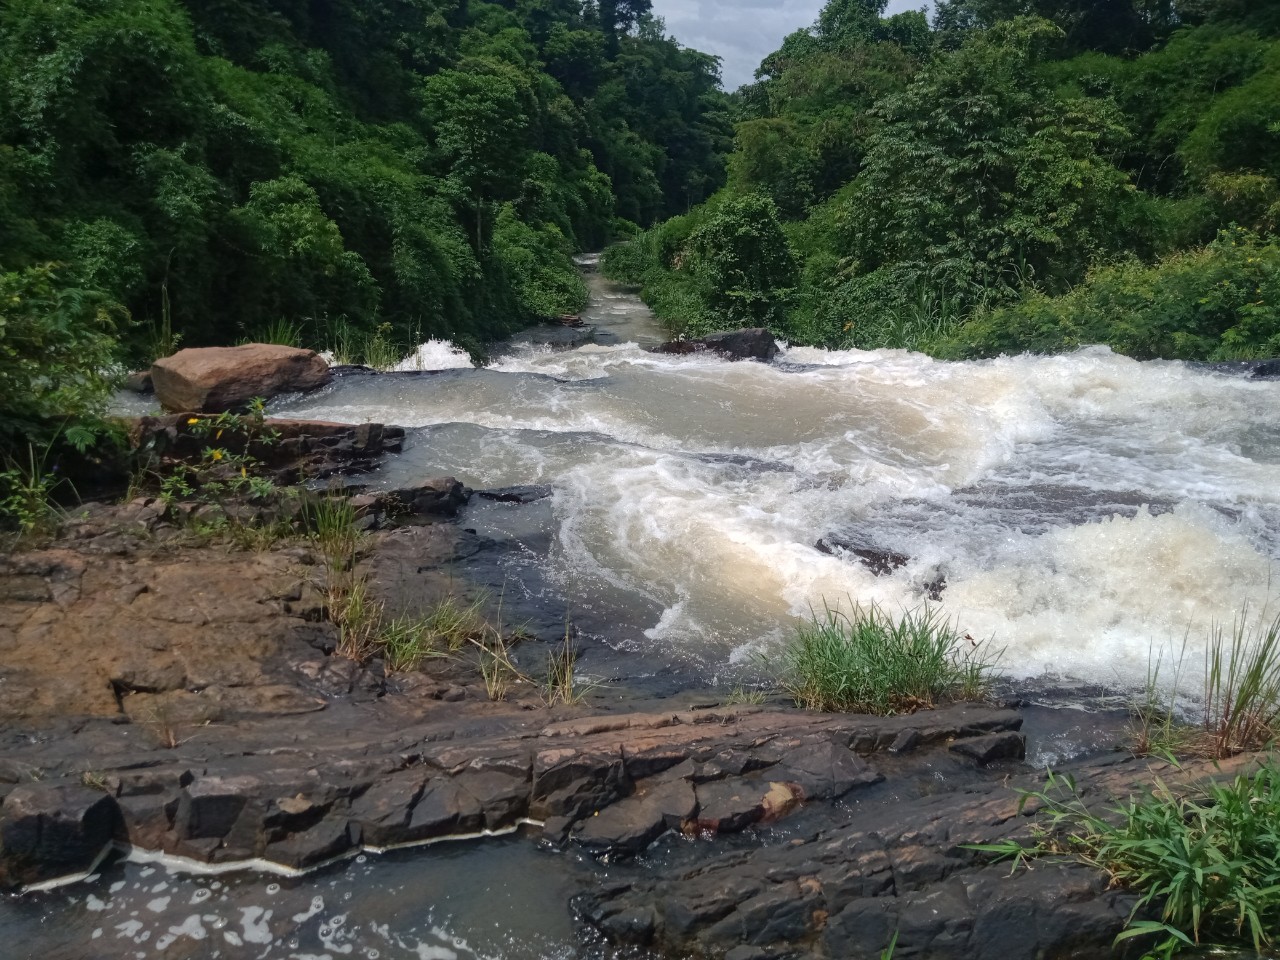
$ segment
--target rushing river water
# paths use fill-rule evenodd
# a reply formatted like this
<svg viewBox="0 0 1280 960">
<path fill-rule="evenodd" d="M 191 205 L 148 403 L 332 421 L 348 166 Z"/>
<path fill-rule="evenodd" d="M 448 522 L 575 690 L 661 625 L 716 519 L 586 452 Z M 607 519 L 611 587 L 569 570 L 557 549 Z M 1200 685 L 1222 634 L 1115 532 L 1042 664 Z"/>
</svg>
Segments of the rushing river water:
<svg viewBox="0 0 1280 960">
<path fill-rule="evenodd" d="M 1193 660 L 1213 622 L 1229 622 L 1247 604 L 1257 614 L 1274 598 L 1280 542 L 1280 385 L 1171 363 L 1137 363 L 1098 347 L 1059 357 L 1015 357 L 975 363 L 945 363 L 902 351 L 836 351 L 789 347 L 774 364 L 727 361 L 712 355 L 665 356 L 644 350 L 661 336 L 637 298 L 592 273 L 591 341 L 570 349 L 534 342 L 515 344 L 481 370 L 444 344 L 427 344 L 410 365 L 453 368 L 430 375 L 345 378 L 321 393 L 274 407 L 280 415 L 412 426 L 408 448 L 376 480 L 386 485 L 448 472 L 476 488 L 545 483 L 555 491 L 544 522 L 553 585 L 607 643 L 721 677 L 758 661 L 799 617 L 829 605 L 874 601 L 893 609 L 918 606 L 944 577 L 941 608 L 972 635 L 1004 649 L 1003 669 L 1017 678 L 1045 678 L 1124 689 L 1144 682 L 1151 651 L 1187 642 Z M 823 553 L 814 545 L 832 534 L 857 547 L 892 551 L 910 560 L 881 577 L 849 555 Z M 499 510 L 468 517 L 486 533 L 510 533 Z"/>
<path fill-rule="evenodd" d="M 919 606 L 946 579 L 938 603 L 970 633 L 1006 649 L 1002 668 L 1037 689 L 1126 688 L 1144 681 L 1151 649 L 1187 641 L 1193 659 L 1211 624 L 1273 600 L 1280 532 L 1280 385 L 1162 363 L 1139 364 L 1094 348 L 1064 357 L 947 364 L 899 351 L 839 352 L 793 347 L 772 365 L 645 352 L 663 338 L 637 298 L 591 274 L 590 338 L 574 347 L 561 342 L 574 331 L 536 330 L 481 370 L 448 344 L 426 344 L 404 367 L 441 373 L 345 377 L 319 394 L 274 404 L 278 415 L 411 426 L 406 450 L 373 479 L 384 487 L 449 472 L 477 489 L 543 483 L 553 496 L 528 506 L 474 500 L 462 522 L 515 548 L 505 553 L 510 586 L 554 599 L 634 677 L 656 662 L 707 682 L 755 669 L 797 618 L 825 604 L 876 601 L 892 608 Z M 514 837 L 359 858 L 301 880 L 246 873 L 208 877 L 145 863 L 116 863 L 87 883 L 0 902 L 0 956 L 17 960 L 442 960 L 606 957 L 578 940 L 566 905 L 570 895 L 599 880 L 601 868 Z M 1078 711 L 1027 710 L 1032 763 L 1051 763 L 1111 743 L 1112 731 Z M 854 558 L 817 550 L 822 538 L 908 556 L 906 564 L 881 577 Z M 677 845 L 661 857 L 696 857 Z"/>
</svg>

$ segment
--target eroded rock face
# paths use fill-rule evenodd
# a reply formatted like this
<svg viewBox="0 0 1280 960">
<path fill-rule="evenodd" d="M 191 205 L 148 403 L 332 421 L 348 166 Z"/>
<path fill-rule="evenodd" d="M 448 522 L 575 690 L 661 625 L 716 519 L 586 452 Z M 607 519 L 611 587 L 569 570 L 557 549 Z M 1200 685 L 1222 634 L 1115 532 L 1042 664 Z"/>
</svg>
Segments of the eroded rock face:
<svg viewBox="0 0 1280 960">
<path fill-rule="evenodd" d="M 670 354 L 686 354 L 711 351 L 732 360 L 755 360 L 767 362 L 775 358 L 779 351 L 773 335 L 766 328 L 745 328 L 738 330 L 712 333 L 702 337 L 685 340 L 671 341 L 656 348 L 655 352 Z"/>
<path fill-rule="evenodd" d="M 268 424 L 274 438 L 269 442 L 254 440 L 248 442 L 237 432 L 229 432 L 219 439 L 218 443 L 235 453 L 248 453 L 265 468 L 273 472 L 277 483 L 288 484 L 308 479 L 367 472 L 379 464 L 386 455 L 400 451 L 404 440 L 404 428 L 374 423 L 344 424 L 321 421 L 271 419 Z M 131 445 L 163 460 L 197 462 L 209 444 L 209 439 L 193 434 L 186 414 L 139 418 L 131 432 Z"/>
<path fill-rule="evenodd" d="M 326 384 L 331 377 L 327 363 L 314 351 L 270 344 L 249 344 L 236 347 L 217 347 L 184 349 L 169 357 L 156 361 L 151 370 L 151 378 L 157 398 L 165 409 L 174 412 L 218 412 L 241 409 L 253 398 L 269 399 L 283 393 L 311 391 Z"/>
</svg>

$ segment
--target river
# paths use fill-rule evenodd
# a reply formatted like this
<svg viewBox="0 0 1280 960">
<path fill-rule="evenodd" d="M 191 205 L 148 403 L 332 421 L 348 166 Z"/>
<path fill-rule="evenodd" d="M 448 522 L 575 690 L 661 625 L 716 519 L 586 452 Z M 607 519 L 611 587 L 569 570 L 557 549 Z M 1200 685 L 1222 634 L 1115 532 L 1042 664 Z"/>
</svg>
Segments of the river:
<svg viewBox="0 0 1280 960">
<path fill-rule="evenodd" d="M 920 606 L 943 581 L 940 609 L 974 637 L 1004 652 L 1001 669 L 1016 679 L 1127 690 L 1143 684 L 1153 652 L 1187 645 L 1191 672 L 1213 623 L 1228 623 L 1246 607 L 1257 616 L 1274 600 L 1280 543 L 1280 385 L 1168 362 L 1136 362 L 1095 347 L 1064 356 L 947 363 L 903 351 L 839 351 L 786 347 L 776 363 L 729 362 L 712 355 L 666 356 L 645 350 L 662 336 L 642 302 L 593 272 L 589 341 L 571 349 L 537 342 L 514 343 L 481 370 L 441 343 L 425 347 L 423 356 L 456 367 L 433 375 L 347 378 L 317 394 L 273 408 L 280 414 L 350 422 L 381 421 L 413 427 L 406 449 L 376 480 L 390 486 L 425 476 L 452 474 L 475 488 L 547 483 L 555 492 L 539 531 L 550 563 L 537 562 L 586 632 L 614 649 L 683 665 L 699 676 L 728 679 L 767 659 L 796 619 L 828 606 L 874 602 L 892 610 Z M 890 574 L 880 576 L 846 552 L 824 553 L 815 544 L 830 537 L 849 546 L 892 552 L 909 559 Z M 469 520 L 495 536 L 513 536 L 513 511 L 479 510 Z"/>
<path fill-rule="evenodd" d="M 441 372 L 343 378 L 320 393 L 273 404 L 275 415 L 410 426 L 405 452 L 371 479 L 384 487 L 448 472 L 477 489 L 543 483 L 552 496 L 529 506 L 474 500 L 462 522 L 507 543 L 503 588 L 557 598 L 593 650 L 584 667 L 635 681 L 659 665 L 703 684 L 768 675 L 769 656 L 797 619 L 826 606 L 870 601 L 895 609 L 936 602 L 971 635 L 1004 651 L 1002 667 L 1024 689 L 1082 701 L 1099 687 L 1121 693 L 1144 683 L 1153 651 L 1187 645 L 1190 675 L 1211 625 L 1273 601 L 1280 533 L 1280 385 L 1165 363 L 1137 363 L 1096 348 L 1061 357 L 948 364 L 905 352 L 787 348 L 773 365 L 649 353 L 662 334 L 640 301 L 591 272 L 592 297 L 583 331 L 541 330 L 511 344 L 481 370 L 448 344 L 427 344 L 407 365 Z M 515 837 L 358 858 L 301 880 L 242 872 L 219 876 L 185 872 L 171 863 L 115 863 L 87 883 L 0 901 L 0 951 L 10 958 L 167 960 L 459 960 L 607 956 L 580 942 L 565 906 L 568 896 L 614 871 Z M 1109 741 L 1086 728 L 1034 715 L 1033 758 L 1044 763 Z M 847 552 L 816 549 L 823 538 L 902 555 L 907 562 L 880 576 Z M 688 856 L 677 841 L 664 856 Z"/>
</svg>

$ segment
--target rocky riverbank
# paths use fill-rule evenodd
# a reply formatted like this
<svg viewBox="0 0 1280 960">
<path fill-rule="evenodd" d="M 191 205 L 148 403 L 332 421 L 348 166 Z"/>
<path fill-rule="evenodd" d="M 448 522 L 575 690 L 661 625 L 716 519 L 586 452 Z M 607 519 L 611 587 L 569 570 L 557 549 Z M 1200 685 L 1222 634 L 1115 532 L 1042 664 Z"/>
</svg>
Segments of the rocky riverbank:
<svg viewBox="0 0 1280 960">
<path fill-rule="evenodd" d="M 417 671 L 389 674 L 379 658 L 357 663 L 336 654 L 340 635 L 325 605 L 323 562 L 307 541 L 286 538 L 247 550 L 223 539 L 192 536 L 189 510 L 144 497 L 119 506 L 93 504 L 74 512 L 56 539 L 0 559 L 0 882 L 10 889 L 89 871 L 105 850 L 134 847 L 213 864 L 256 862 L 302 871 L 362 851 L 528 827 L 543 842 L 604 864 L 630 862 L 627 883 L 605 882 L 569 903 L 586 938 L 678 956 L 876 957 L 897 932 L 900 956 L 989 957 L 1095 956 L 1120 931 L 1134 901 L 1085 866 L 1063 864 L 1012 873 L 969 846 L 1031 835 L 1032 810 L 1019 810 L 1016 787 L 1033 787 L 1017 704 L 965 704 L 893 718 L 806 713 L 778 703 L 730 706 L 712 692 L 649 700 L 609 686 L 570 706 L 547 707 L 532 684 L 514 684 L 503 700 L 491 701 L 475 663 L 465 656 L 431 658 Z M 362 526 L 370 528 L 359 558 L 380 598 L 396 611 L 413 611 L 444 595 L 477 596 L 468 571 L 493 545 L 449 517 L 470 493 L 446 480 L 425 483 L 397 498 L 361 497 Z M 361 470 L 398 443 L 392 428 L 281 425 L 279 476 L 323 476 Z M 1174 773 L 1166 766 L 1116 752 L 1075 761 L 1069 768 L 1087 794 L 1102 798 Z M 140 434 L 175 457 L 184 441 L 179 422 L 143 421 Z M 532 489 L 487 493 L 519 507 L 545 493 Z"/>
</svg>

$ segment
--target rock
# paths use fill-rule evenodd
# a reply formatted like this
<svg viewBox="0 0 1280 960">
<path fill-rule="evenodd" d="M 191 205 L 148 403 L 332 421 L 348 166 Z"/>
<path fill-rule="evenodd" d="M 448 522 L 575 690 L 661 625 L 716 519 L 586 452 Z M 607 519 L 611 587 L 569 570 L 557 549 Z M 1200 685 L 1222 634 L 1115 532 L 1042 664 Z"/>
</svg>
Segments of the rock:
<svg viewBox="0 0 1280 960">
<path fill-rule="evenodd" d="M 756 360 L 767 362 L 775 358 L 779 351 L 773 335 L 766 328 L 746 328 L 737 330 L 712 333 L 702 337 L 685 340 L 672 341 L 655 348 L 655 352 L 670 354 L 688 354 L 707 351 L 711 351 L 732 360 Z"/>
<path fill-rule="evenodd" d="M 907 555 L 881 547 L 855 535 L 829 534 L 816 541 L 814 548 L 830 556 L 855 558 L 876 576 L 890 575 L 908 564 L 911 560 Z M 938 573 L 921 585 L 928 600 L 939 601 L 947 583 L 945 575 Z"/>
<path fill-rule="evenodd" d="M 218 412 L 241 409 L 253 398 L 269 399 L 283 393 L 311 391 L 325 385 L 330 379 L 329 368 L 323 359 L 313 351 L 271 344 L 249 344 L 244 346 L 183 349 L 169 357 L 156 361 L 150 372 L 157 397 L 164 408 L 174 412 Z"/>
<path fill-rule="evenodd" d="M 526 505 L 553 496 L 552 487 L 545 485 L 522 485 L 496 489 L 475 491 L 476 495 L 484 499 L 497 502 Z"/>
<path fill-rule="evenodd" d="M 1025 759 L 1026 740 L 1023 735 L 1011 732 L 1003 732 L 957 740 L 949 745 L 949 751 L 971 758 L 982 766 L 999 760 L 1021 760 Z"/>
<path fill-rule="evenodd" d="M 0 887 L 10 887 L 48 880 L 89 869 L 115 837 L 121 818 L 116 800 L 102 791 L 79 785 L 34 785 L 18 785 L 9 792 L 0 811 Z"/>
<path fill-rule="evenodd" d="M 699 810 L 695 823 L 696 828 L 700 831 L 712 834 L 738 832 L 763 819 L 766 813 L 765 798 L 771 795 L 774 784 L 760 781 L 750 782 L 737 779 L 699 784 L 696 789 Z"/>
<path fill-rule="evenodd" d="M 400 451 L 404 436 L 403 428 L 373 423 L 356 425 L 314 421 L 273 419 L 270 424 L 273 440 L 248 442 L 237 432 L 225 433 L 218 443 L 235 454 L 248 453 L 265 469 L 272 472 L 277 483 L 296 483 L 303 479 L 341 477 L 374 469 L 386 455 Z M 209 444 L 208 438 L 193 435 L 186 414 L 139 418 L 131 431 L 131 443 L 136 449 L 169 461 L 199 462 Z M 344 482 L 342 490 L 355 492 L 355 484 Z"/>
<path fill-rule="evenodd" d="M 132 372 L 125 378 L 121 385 L 124 390 L 141 395 L 149 395 L 155 392 L 150 370 Z"/>
<path fill-rule="evenodd" d="M 392 513 L 400 512 L 421 516 L 455 516 L 470 498 L 472 491 L 452 477 L 427 479 L 415 486 L 399 489 L 384 496 L 388 511 Z"/>
<path fill-rule="evenodd" d="M 574 840 L 592 852 L 611 854 L 635 854 L 641 852 L 668 829 L 681 829 L 696 814 L 697 806 L 693 785 L 684 780 L 675 780 L 641 787 L 635 795 L 624 799 L 582 820 L 571 836 Z"/>
<path fill-rule="evenodd" d="M 801 799 L 838 799 L 857 787 L 873 785 L 882 781 L 885 777 L 873 768 L 863 759 L 839 743 L 830 740 L 825 742 L 788 752 L 783 762 L 768 771 L 769 779 L 777 781 L 784 781 L 799 788 Z"/>
</svg>

